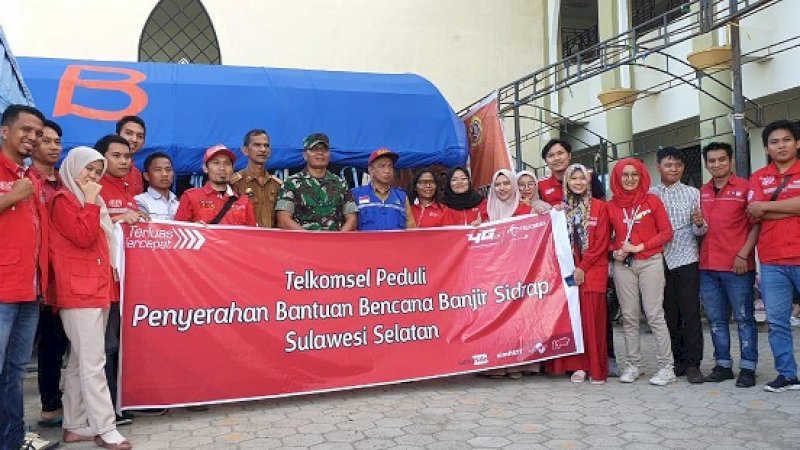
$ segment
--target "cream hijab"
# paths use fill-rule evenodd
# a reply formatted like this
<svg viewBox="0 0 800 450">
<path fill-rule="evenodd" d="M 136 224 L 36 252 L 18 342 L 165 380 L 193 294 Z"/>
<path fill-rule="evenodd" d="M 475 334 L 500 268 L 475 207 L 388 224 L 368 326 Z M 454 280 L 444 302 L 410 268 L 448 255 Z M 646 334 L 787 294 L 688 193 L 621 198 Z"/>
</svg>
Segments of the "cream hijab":
<svg viewBox="0 0 800 450">
<path fill-rule="evenodd" d="M 107 166 L 107 161 L 101 154 L 92 148 L 83 146 L 79 146 L 70 150 L 62 163 L 59 173 L 64 187 L 72 193 L 78 200 L 82 206 L 85 204 L 85 196 L 75 179 L 79 176 L 80 172 L 89 164 L 96 161 L 102 161 L 103 165 L 103 173 L 105 173 Z M 117 243 L 114 234 L 114 226 L 109 214 L 105 203 L 101 196 L 97 196 L 96 204 L 100 207 L 100 224 L 105 234 L 109 250 L 109 255 L 112 267 L 116 267 L 115 257 L 117 248 Z"/>
<path fill-rule="evenodd" d="M 501 169 L 496 172 L 492 178 L 492 182 L 489 189 L 487 204 L 487 210 L 489 221 L 494 221 L 511 217 L 519 206 L 520 200 L 520 195 L 518 185 L 515 177 L 512 171 L 507 169 Z M 500 175 L 505 176 L 511 184 L 512 194 L 509 199 L 503 201 L 499 199 L 495 190 L 495 183 Z"/>
</svg>

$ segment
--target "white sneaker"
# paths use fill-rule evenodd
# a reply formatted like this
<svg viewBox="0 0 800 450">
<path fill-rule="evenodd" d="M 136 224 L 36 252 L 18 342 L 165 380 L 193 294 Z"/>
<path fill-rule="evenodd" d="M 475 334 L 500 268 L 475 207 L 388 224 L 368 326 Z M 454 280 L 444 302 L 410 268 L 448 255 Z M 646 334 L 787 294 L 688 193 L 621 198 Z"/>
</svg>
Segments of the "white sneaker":
<svg viewBox="0 0 800 450">
<path fill-rule="evenodd" d="M 649 380 L 650 384 L 654 385 L 663 386 L 676 382 L 677 378 L 674 372 L 674 369 L 672 365 L 668 365 L 661 369 Z"/>
<path fill-rule="evenodd" d="M 790 325 L 794 327 L 800 327 L 800 317 L 797 317 L 793 316 L 791 317 L 790 318 Z"/>
<path fill-rule="evenodd" d="M 54 448 L 58 446 L 59 442 L 53 442 L 42 439 L 40 435 L 32 432 L 28 432 L 25 436 L 23 444 L 20 450 L 45 450 Z"/>
<path fill-rule="evenodd" d="M 627 365 L 623 372 L 620 376 L 620 382 L 625 383 L 632 383 L 642 375 L 643 373 L 637 366 Z"/>
</svg>

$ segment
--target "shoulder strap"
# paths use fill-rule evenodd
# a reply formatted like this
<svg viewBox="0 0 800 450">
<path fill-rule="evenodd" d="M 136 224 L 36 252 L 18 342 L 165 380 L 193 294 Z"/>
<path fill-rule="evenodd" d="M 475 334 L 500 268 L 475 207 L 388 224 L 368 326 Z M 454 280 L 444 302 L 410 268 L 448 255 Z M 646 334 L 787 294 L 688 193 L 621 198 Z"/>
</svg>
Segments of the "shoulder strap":
<svg viewBox="0 0 800 450">
<path fill-rule="evenodd" d="M 233 203 L 237 201 L 237 196 L 230 196 L 226 202 L 214 218 L 210 222 L 210 224 L 219 224 L 219 223 L 230 209 L 232 207 Z"/>
<path fill-rule="evenodd" d="M 770 201 L 775 201 L 778 197 L 792 176 L 790 175 L 785 175 L 782 179 L 782 180 L 780 184 L 773 193 L 770 199 Z"/>
</svg>

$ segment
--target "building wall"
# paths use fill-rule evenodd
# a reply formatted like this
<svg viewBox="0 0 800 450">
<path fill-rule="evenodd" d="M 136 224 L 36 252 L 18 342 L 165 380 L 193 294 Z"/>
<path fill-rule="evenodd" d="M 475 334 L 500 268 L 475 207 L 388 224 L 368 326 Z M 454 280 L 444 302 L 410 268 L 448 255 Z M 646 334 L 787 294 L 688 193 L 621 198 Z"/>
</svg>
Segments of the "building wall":
<svg viewBox="0 0 800 450">
<path fill-rule="evenodd" d="M 212 19 L 221 46 L 222 64 L 391 73 L 417 73 L 432 81 L 442 92 L 454 109 L 458 110 L 502 85 L 540 67 L 543 61 L 540 22 L 545 0 L 504 0 L 502 9 L 494 2 L 479 0 L 298 0 L 289 2 L 274 0 L 204 0 L 203 4 Z M 136 61 L 141 31 L 157 0 L 75 0 L 55 2 L 48 0 L 4 0 L 0 22 L 16 55 L 63 58 Z"/>
</svg>

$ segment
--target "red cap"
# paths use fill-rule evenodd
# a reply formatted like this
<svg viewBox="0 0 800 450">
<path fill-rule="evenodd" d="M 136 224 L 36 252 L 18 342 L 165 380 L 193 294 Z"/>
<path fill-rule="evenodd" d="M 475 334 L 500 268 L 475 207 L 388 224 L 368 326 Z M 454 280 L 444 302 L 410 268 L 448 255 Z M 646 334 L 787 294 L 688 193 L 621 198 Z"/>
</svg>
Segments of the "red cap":
<svg viewBox="0 0 800 450">
<path fill-rule="evenodd" d="M 368 160 L 368 164 L 372 164 L 375 160 L 381 157 L 389 157 L 395 164 L 399 158 L 399 155 L 387 148 L 380 148 L 372 152 Z"/>
<path fill-rule="evenodd" d="M 223 153 L 230 158 L 232 163 L 236 161 L 236 155 L 223 144 L 217 144 L 207 149 L 204 156 L 203 163 L 205 164 L 216 155 L 219 153 Z"/>
</svg>

